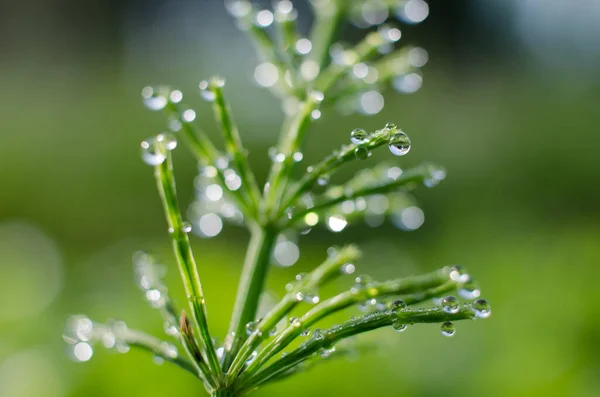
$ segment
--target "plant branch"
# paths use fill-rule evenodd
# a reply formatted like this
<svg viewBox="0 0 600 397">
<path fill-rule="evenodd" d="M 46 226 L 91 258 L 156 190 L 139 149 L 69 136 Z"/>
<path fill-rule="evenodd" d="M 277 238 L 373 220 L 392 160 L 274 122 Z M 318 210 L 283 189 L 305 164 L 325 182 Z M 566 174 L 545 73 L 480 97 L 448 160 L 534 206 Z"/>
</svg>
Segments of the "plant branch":
<svg viewBox="0 0 600 397">
<path fill-rule="evenodd" d="M 220 159 L 224 158 L 223 154 L 215 147 L 210 139 L 199 127 L 192 122 L 184 120 L 182 117 L 183 112 L 178 104 L 169 101 L 165 108 L 165 112 L 168 118 L 174 119 L 181 123 L 180 135 L 192 154 L 200 164 L 215 166 L 217 173 L 217 180 L 221 186 L 226 187 L 226 177 L 222 168 L 218 164 Z M 249 215 L 253 213 L 243 197 L 239 191 L 235 191 L 225 188 L 224 191 L 240 210 Z"/>
<path fill-rule="evenodd" d="M 456 288 L 457 283 L 449 279 L 449 268 L 444 268 L 429 274 L 409 277 L 391 281 L 375 283 L 371 283 L 360 289 L 354 288 L 322 302 L 315 306 L 299 319 L 298 323 L 289 326 L 259 352 L 257 356 L 246 370 L 249 377 L 275 355 L 286 347 L 306 329 L 325 317 L 361 302 L 378 297 L 387 297 L 408 294 L 413 295 L 404 296 L 402 300 L 408 305 L 422 302 L 433 297 L 450 291 Z"/>
<path fill-rule="evenodd" d="M 219 84 L 217 80 L 213 79 L 209 84 L 209 88 L 214 95 L 213 108 L 217 121 L 220 125 L 225 141 L 225 147 L 227 152 L 232 158 L 236 168 L 240 175 L 243 182 L 239 190 L 247 196 L 252 204 L 251 209 L 253 210 L 255 219 L 261 196 L 255 176 L 250 167 L 247 158 L 247 151 L 243 146 L 238 129 L 233 120 L 229 104 L 225 100 L 223 93 L 222 84 Z"/>
<path fill-rule="evenodd" d="M 251 237 L 244 263 L 228 334 L 228 339 L 225 345 L 223 368 L 226 372 L 247 337 L 246 330 L 246 324 L 255 320 L 257 309 L 270 263 L 271 252 L 279 231 L 271 227 L 254 225 L 251 229 Z"/>
<path fill-rule="evenodd" d="M 315 202 L 314 206 L 310 208 L 299 209 L 287 223 L 291 224 L 298 221 L 308 213 L 321 211 L 347 200 L 379 194 L 383 194 L 398 191 L 402 189 L 408 190 L 426 182 L 435 180 L 435 173 L 443 169 L 433 165 L 426 164 L 404 171 L 399 177 L 385 181 L 377 181 L 357 189 L 349 189 L 343 190 L 338 194 L 332 196 L 325 194 L 323 198 Z"/>
<path fill-rule="evenodd" d="M 295 162 L 293 154 L 298 151 L 303 140 L 305 134 L 312 120 L 312 112 L 316 109 L 323 98 L 320 93 L 314 93 L 309 96 L 295 116 L 284 122 L 284 128 L 280 136 L 280 142 L 278 146 L 279 153 L 283 154 L 283 161 L 273 163 L 268 181 L 268 191 L 266 194 L 265 202 L 266 208 L 263 209 L 266 214 L 276 214 L 280 208 L 279 203 L 285 192 L 292 169 Z"/>
<path fill-rule="evenodd" d="M 476 318 L 471 304 L 465 304 L 455 313 L 449 313 L 440 308 L 425 309 L 420 311 L 411 309 L 397 310 L 392 309 L 382 312 L 371 313 L 322 331 L 319 336 L 315 336 L 285 356 L 276 361 L 256 374 L 240 387 L 241 390 L 259 385 L 280 374 L 284 373 L 322 349 L 331 349 L 338 341 L 366 332 L 400 322 L 404 324 L 427 323 L 436 323 Z"/>
<path fill-rule="evenodd" d="M 238 353 L 227 374 L 227 378 L 234 379 L 242 370 L 245 362 L 260 343 L 268 336 L 270 332 L 277 324 L 282 319 L 296 306 L 303 301 L 306 294 L 324 285 L 329 281 L 343 274 L 342 266 L 347 263 L 359 259 L 360 253 L 356 247 L 352 246 L 348 246 L 343 248 L 330 257 L 310 273 L 297 282 L 297 283 L 271 311 L 265 315 L 257 325 L 256 329 L 248 338 Z"/>
<path fill-rule="evenodd" d="M 166 152 L 166 160 L 155 167 L 155 177 L 165 213 L 175 255 L 193 316 L 194 321 L 204 348 L 211 371 L 219 377 L 221 373 L 220 367 L 208 328 L 206 307 L 198 270 L 189 241 L 189 237 L 183 223 L 178 202 L 170 152 Z"/>
</svg>

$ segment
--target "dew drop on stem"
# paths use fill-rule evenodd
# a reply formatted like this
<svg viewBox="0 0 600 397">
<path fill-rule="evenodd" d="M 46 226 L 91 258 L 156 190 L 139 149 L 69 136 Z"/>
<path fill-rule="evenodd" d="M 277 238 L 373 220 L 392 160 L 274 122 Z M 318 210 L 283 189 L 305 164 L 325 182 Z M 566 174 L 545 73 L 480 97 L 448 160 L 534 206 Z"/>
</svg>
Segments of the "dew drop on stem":
<svg viewBox="0 0 600 397">
<path fill-rule="evenodd" d="M 441 326 L 441 332 L 443 336 L 450 337 L 454 335 L 455 333 L 455 327 L 453 323 L 451 322 L 444 322 Z"/>
<path fill-rule="evenodd" d="M 397 132 L 390 138 L 389 145 L 390 152 L 396 156 L 404 156 L 410 151 L 411 147 L 411 142 L 408 136 L 404 132 L 400 131 Z"/>
<path fill-rule="evenodd" d="M 353 130 L 350 135 L 350 140 L 353 144 L 360 145 L 367 143 L 369 138 L 369 134 L 364 129 L 358 128 L 354 130 Z"/>
<path fill-rule="evenodd" d="M 456 297 L 452 296 L 448 296 L 444 298 L 443 298 L 441 302 L 442 308 L 444 312 L 448 313 L 453 314 L 458 312 L 460 308 L 459 301 Z"/>
<path fill-rule="evenodd" d="M 473 302 L 473 306 L 472 307 L 475 314 L 478 318 L 486 318 L 490 316 L 491 314 L 491 306 L 487 300 L 483 299 L 478 299 Z"/>
</svg>

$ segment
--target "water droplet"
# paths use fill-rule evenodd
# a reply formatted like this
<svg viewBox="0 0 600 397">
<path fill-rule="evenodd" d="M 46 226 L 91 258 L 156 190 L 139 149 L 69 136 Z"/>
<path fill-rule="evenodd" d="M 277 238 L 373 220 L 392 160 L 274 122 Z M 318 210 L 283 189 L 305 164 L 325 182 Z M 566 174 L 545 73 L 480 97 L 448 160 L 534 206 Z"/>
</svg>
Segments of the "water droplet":
<svg viewBox="0 0 600 397">
<path fill-rule="evenodd" d="M 277 326 L 273 327 L 269 332 L 269 336 L 274 336 L 276 335 L 278 331 Z"/>
<path fill-rule="evenodd" d="M 313 120 L 317 120 L 321 118 L 322 114 L 321 110 L 317 109 L 316 109 L 311 112 L 311 117 Z"/>
<path fill-rule="evenodd" d="M 472 307 L 475 314 L 478 318 L 488 318 L 491 314 L 491 306 L 487 300 L 483 299 L 478 299 L 473 302 L 473 306 Z"/>
<path fill-rule="evenodd" d="M 453 323 L 451 322 L 444 322 L 441 326 L 441 332 L 443 336 L 450 337 L 454 335 L 455 333 L 455 327 Z"/>
<path fill-rule="evenodd" d="M 274 21 L 274 16 L 272 12 L 268 10 L 261 10 L 256 14 L 255 21 L 256 25 L 263 28 L 269 27 Z"/>
<path fill-rule="evenodd" d="M 416 47 L 409 50 L 408 55 L 408 61 L 412 66 L 417 67 L 422 67 L 426 65 L 428 61 L 429 57 L 428 53 L 424 48 Z"/>
<path fill-rule="evenodd" d="M 312 60 L 307 60 L 302 62 L 300 66 L 300 73 L 303 78 L 308 82 L 313 81 L 319 74 L 320 70 L 320 66 L 316 61 Z"/>
<path fill-rule="evenodd" d="M 354 264 L 350 263 L 345 263 L 347 264 L 342 265 L 341 270 L 342 273 L 348 275 L 353 274 L 356 270 L 356 268 Z"/>
<path fill-rule="evenodd" d="M 218 360 L 222 360 L 224 356 L 225 350 L 225 348 L 224 347 L 220 347 L 216 349 L 216 353 Z"/>
<path fill-rule="evenodd" d="M 223 223 L 221 219 L 218 214 L 212 213 L 208 213 L 201 216 L 198 220 L 198 229 L 201 236 L 206 237 L 213 237 L 217 235 L 221 232 L 223 227 Z"/>
<path fill-rule="evenodd" d="M 241 186 L 242 184 L 242 180 L 240 176 L 232 169 L 227 169 L 224 173 L 225 180 L 225 184 L 229 190 L 234 191 L 238 190 Z"/>
<path fill-rule="evenodd" d="M 430 171 L 429 175 L 423 182 L 423 183 L 426 187 L 431 188 L 437 186 L 440 182 L 446 178 L 446 171 L 442 168 L 436 168 L 432 167 Z"/>
<path fill-rule="evenodd" d="M 346 218 L 341 215 L 332 215 L 327 218 L 327 227 L 333 232 L 340 232 L 345 229 L 348 223 L 346 219 Z"/>
<path fill-rule="evenodd" d="M 396 156 L 404 156 L 409 152 L 411 147 L 411 143 L 409 138 L 404 132 L 400 131 L 392 136 L 389 143 L 389 148 L 392 154 Z"/>
<path fill-rule="evenodd" d="M 157 355 L 154 355 L 152 359 L 153 359 L 153 361 L 156 365 L 160 365 L 164 364 L 164 359 L 161 357 Z"/>
<path fill-rule="evenodd" d="M 307 328 L 303 330 L 300 334 L 302 336 L 309 336 L 311 332 L 310 328 Z"/>
<path fill-rule="evenodd" d="M 379 113 L 384 108 L 385 100 L 383 96 L 380 92 L 373 90 L 362 93 L 359 98 L 359 109 L 363 114 L 370 115 L 374 115 Z"/>
<path fill-rule="evenodd" d="M 309 96 L 312 101 L 318 104 L 324 101 L 324 93 L 320 91 L 314 90 L 310 92 Z"/>
<path fill-rule="evenodd" d="M 174 324 L 170 324 L 169 322 L 165 322 L 164 326 L 164 330 L 167 335 L 170 336 L 174 336 L 174 337 L 179 335 L 179 330 L 178 326 Z"/>
<path fill-rule="evenodd" d="M 324 359 L 329 357 L 335 352 L 336 348 L 333 346 L 329 348 L 324 348 L 320 353 L 321 357 L 324 358 Z"/>
<path fill-rule="evenodd" d="M 257 351 L 253 351 L 249 357 L 246 361 L 247 366 L 248 365 L 252 363 L 256 358 L 258 354 Z"/>
<path fill-rule="evenodd" d="M 393 302 L 392 303 L 390 308 L 395 311 L 402 310 L 406 308 L 407 308 L 407 304 L 404 301 L 400 300 L 396 300 Z"/>
<path fill-rule="evenodd" d="M 146 298 L 147 300 L 153 308 L 163 308 L 165 304 L 165 298 L 161 292 L 157 289 L 151 289 L 147 291 L 146 292 Z"/>
<path fill-rule="evenodd" d="M 459 295 L 463 298 L 469 300 L 473 300 L 479 298 L 480 294 L 480 290 L 477 287 L 476 283 L 470 278 L 463 284 L 462 284 L 459 290 Z"/>
<path fill-rule="evenodd" d="M 452 296 L 448 296 L 444 298 L 441 300 L 442 309 L 447 313 L 453 314 L 456 313 L 460 310 L 460 306 L 459 301 L 456 297 Z"/>
<path fill-rule="evenodd" d="M 155 138 L 151 138 L 146 140 L 141 143 L 141 152 L 142 160 L 148 165 L 157 166 L 163 163 L 166 159 L 166 155 L 161 147 L 157 143 Z"/>
<path fill-rule="evenodd" d="M 168 99 L 166 95 L 167 89 L 162 87 L 156 88 L 148 86 L 143 88 L 142 92 L 142 96 L 144 104 L 147 108 L 153 111 L 158 111 L 164 109 L 168 102 Z"/>
<path fill-rule="evenodd" d="M 414 72 L 408 74 L 397 76 L 392 79 L 392 85 L 396 91 L 406 94 L 411 94 L 416 92 L 422 87 L 423 83 L 423 77 L 419 74 Z"/>
<path fill-rule="evenodd" d="M 295 317 L 290 317 L 289 320 L 290 325 L 294 327 L 294 328 L 298 328 L 301 327 L 301 323 L 299 319 L 300 318 L 293 316 Z"/>
<path fill-rule="evenodd" d="M 204 80 L 199 83 L 200 92 L 202 97 L 205 101 L 212 102 L 214 101 L 216 97 L 214 93 L 210 90 L 210 86 L 208 81 Z"/>
<path fill-rule="evenodd" d="M 286 160 L 285 159 L 285 154 L 283 153 L 278 152 L 277 148 L 276 147 L 272 147 L 268 149 L 268 153 L 269 157 L 273 162 L 277 163 L 281 163 Z"/>
<path fill-rule="evenodd" d="M 402 35 L 400 30 L 399 29 L 392 26 L 387 25 L 383 25 L 378 28 L 378 32 L 383 39 L 386 43 L 394 43 L 400 40 L 400 39 Z"/>
<path fill-rule="evenodd" d="M 360 146 L 355 149 L 355 155 L 358 159 L 363 160 L 364 160 L 371 156 L 372 153 L 371 153 L 369 149 L 363 146 Z"/>
<path fill-rule="evenodd" d="M 395 331 L 398 332 L 402 332 L 406 330 L 408 325 L 397 322 L 394 322 L 392 326 Z"/>
<path fill-rule="evenodd" d="M 184 122 L 189 123 L 193 122 L 196 118 L 196 112 L 192 109 L 185 109 L 181 114 L 181 120 Z"/>
<path fill-rule="evenodd" d="M 314 330 L 312 334 L 311 339 L 318 340 L 320 340 L 324 339 L 323 331 L 320 329 L 318 328 Z"/>
<path fill-rule="evenodd" d="M 255 322 L 250 322 L 246 324 L 246 334 L 249 335 L 253 334 L 256 330 L 257 329 L 256 326 Z"/>
<path fill-rule="evenodd" d="M 299 247 L 293 242 L 288 240 L 284 240 L 277 243 L 273 251 L 273 257 L 279 266 L 288 267 L 294 265 L 298 261 L 300 254 Z"/>
<path fill-rule="evenodd" d="M 169 100 L 173 103 L 180 103 L 183 98 L 183 93 L 179 90 L 172 90 L 169 96 Z"/>
<path fill-rule="evenodd" d="M 192 224 L 189 222 L 185 221 L 182 223 L 181 230 L 184 233 L 190 233 L 192 230 Z"/>
<path fill-rule="evenodd" d="M 93 354 L 93 350 L 90 344 L 89 344 L 85 342 L 81 342 L 76 344 L 73 348 L 73 356 L 76 360 L 80 362 L 84 362 L 88 361 L 92 358 Z"/>
<path fill-rule="evenodd" d="M 309 39 L 305 38 L 302 38 L 297 41 L 295 45 L 295 49 L 298 54 L 305 55 L 309 53 L 312 49 L 312 43 Z"/>
<path fill-rule="evenodd" d="M 294 162 L 301 162 L 303 160 L 304 156 L 302 152 L 295 152 L 292 157 L 293 157 Z"/>
<path fill-rule="evenodd" d="M 369 139 L 369 134 L 364 129 L 358 128 L 352 131 L 350 135 L 350 139 L 353 144 L 360 145 L 367 143 Z"/>
<path fill-rule="evenodd" d="M 412 24 L 416 24 L 421 22 L 425 20 L 429 14 L 429 6 L 425 1 L 421 0 L 408 0 L 403 6 L 399 8 L 397 12 L 397 16 L 405 22 Z"/>
<path fill-rule="evenodd" d="M 330 175 L 326 174 L 321 176 L 317 179 L 317 184 L 320 186 L 325 186 L 329 183 L 330 179 Z M 308 173 L 312 172 L 307 170 Z"/>
<path fill-rule="evenodd" d="M 256 81 L 260 86 L 267 87 L 271 87 L 275 85 L 279 79 L 279 71 L 277 67 L 273 64 L 269 62 L 264 62 L 257 66 L 254 73 L 254 77 Z"/>
<path fill-rule="evenodd" d="M 178 356 L 178 352 L 176 346 L 172 344 L 166 342 L 162 342 L 160 346 L 163 354 L 165 357 L 173 359 L 177 357 Z"/>
<path fill-rule="evenodd" d="M 357 288 L 363 288 L 373 281 L 372 277 L 368 275 L 361 275 L 355 278 L 355 283 Z"/>
</svg>

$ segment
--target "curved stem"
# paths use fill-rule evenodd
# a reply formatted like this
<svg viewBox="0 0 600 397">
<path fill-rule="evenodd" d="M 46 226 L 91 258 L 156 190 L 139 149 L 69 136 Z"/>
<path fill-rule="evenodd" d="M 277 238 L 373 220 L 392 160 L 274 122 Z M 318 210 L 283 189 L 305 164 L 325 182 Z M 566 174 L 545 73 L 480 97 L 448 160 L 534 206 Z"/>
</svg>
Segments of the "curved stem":
<svg viewBox="0 0 600 397">
<path fill-rule="evenodd" d="M 183 222 L 179 207 L 170 152 L 167 152 L 165 161 L 155 167 L 155 177 L 165 213 L 171 237 L 173 248 L 193 316 L 194 321 L 207 356 L 212 373 L 220 377 L 221 371 L 208 326 L 206 307 L 198 270 L 187 233 L 184 229 Z"/>
</svg>

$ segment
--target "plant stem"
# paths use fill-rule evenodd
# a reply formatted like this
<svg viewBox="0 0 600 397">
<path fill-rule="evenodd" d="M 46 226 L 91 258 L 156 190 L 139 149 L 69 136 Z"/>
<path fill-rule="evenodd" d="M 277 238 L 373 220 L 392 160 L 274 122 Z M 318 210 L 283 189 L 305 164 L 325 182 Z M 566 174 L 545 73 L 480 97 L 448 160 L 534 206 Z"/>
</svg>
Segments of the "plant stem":
<svg viewBox="0 0 600 397">
<path fill-rule="evenodd" d="M 220 367 L 208 328 L 206 307 L 198 270 L 191 247 L 188 234 L 183 229 L 183 222 L 179 207 L 172 165 L 171 155 L 167 151 L 165 161 L 155 167 L 155 176 L 159 192 L 162 200 L 175 254 L 194 320 L 207 355 L 208 363 L 213 373 L 219 377 L 221 373 Z"/>
<path fill-rule="evenodd" d="M 223 369 L 227 370 L 235 356 L 247 337 L 246 332 L 246 324 L 255 320 L 257 310 L 261 293 L 262 293 L 270 262 L 271 252 L 277 236 L 278 231 L 271 226 L 254 224 L 250 226 L 251 236 L 236 297 L 234 309 L 228 333 L 234 337 L 229 346 L 225 346 L 225 355 Z"/>
<path fill-rule="evenodd" d="M 311 60 L 316 61 L 320 68 L 323 68 L 328 58 L 329 49 L 334 39 L 336 32 L 340 25 L 342 11 L 338 1 L 336 0 L 328 3 L 323 9 L 315 7 L 315 23 L 312 29 L 310 39 L 312 43 L 312 50 L 309 56 Z"/>
</svg>

